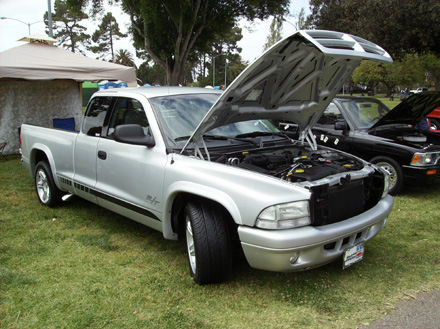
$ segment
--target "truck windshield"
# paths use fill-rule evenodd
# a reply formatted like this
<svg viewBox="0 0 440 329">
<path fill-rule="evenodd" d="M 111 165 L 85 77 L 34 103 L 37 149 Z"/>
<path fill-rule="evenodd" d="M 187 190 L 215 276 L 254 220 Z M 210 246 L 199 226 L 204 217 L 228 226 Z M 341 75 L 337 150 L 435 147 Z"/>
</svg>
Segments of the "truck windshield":
<svg viewBox="0 0 440 329">
<path fill-rule="evenodd" d="M 171 95 L 149 99 L 157 115 L 158 115 L 168 139 L 174 142 L 185 142 L 192 134 L 219 96 L 219 94 L 186 94 L 184 95 Z M 206 135 L 215 136 L 236 137 L 234 136 L 258 132 L 270 132 L 275 133 L 279 131 L 267 120 L 253 120 L 249 121 L 241 122 L 231 124 L 213 129 L 207 132 Z"/>
<path fill-rule="evenodd" d="M 351 118 L 358 128 L 370 128 L 386 114 L 391 110 L 381 102 L 377 100 L 373 99 L 369 100 L 361 99 L 342 99 L 341 103 L 344 107 Z"/>
</svg>

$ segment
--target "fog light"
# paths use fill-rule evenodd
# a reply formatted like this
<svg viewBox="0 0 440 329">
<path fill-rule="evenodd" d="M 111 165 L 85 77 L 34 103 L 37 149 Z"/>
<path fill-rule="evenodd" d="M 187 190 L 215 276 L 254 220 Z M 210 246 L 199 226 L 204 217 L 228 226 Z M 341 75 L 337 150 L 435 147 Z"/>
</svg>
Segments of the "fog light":
<svg viewBox="0 0 440 329">
<path fill-rule="evenodd" d="M 294 264 L 298 259 L 298 253 L 294 253 L 290 258 L 289 260 L 291 264 Z"/>
</svg>

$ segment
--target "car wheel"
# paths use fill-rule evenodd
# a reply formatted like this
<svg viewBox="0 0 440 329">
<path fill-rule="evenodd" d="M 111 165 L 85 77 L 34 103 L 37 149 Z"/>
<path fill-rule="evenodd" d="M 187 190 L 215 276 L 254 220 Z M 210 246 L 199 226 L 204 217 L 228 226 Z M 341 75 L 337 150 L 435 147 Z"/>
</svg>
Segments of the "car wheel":
<svg viewBox="0 0 440 329">
<path fill-rule="evenodd" d="M 219 206 L 213 203 L 204 201 L 193 201 L 188 203 L 185 209 L 186 239 L 190 271 L 191 276 L 195 282 L 201 285 L 224 282 L 229 278 L 232 270 L 232 253 L 231 240 L 227 223 L 222 210 Z"/>
<path fill-rule="evenodd" d="M 394 195 L 398 194 L 402 190 L 403 186 L 403 174 L 401 166 L 394 160 L 388 157 L 384 156 L 379 156 L 371 159 L 370 162 L 384 169 L 389 173 L 390 179 L 389 194 Z"/>
<path fill-rule="evenodd" d="M 44 205 L 49 207 L 53 207 L 59 204 L 61 200 L 63 194 L 61 190 L 59 190 L 54 181 L 51 169 L 49 165 L 46 161 L 42 161 L 37 164 L 35 171 L 35 184 L 36 192 L 40 202 Z"/>
<path fill-rule="evenodd" d="M 440 130 L 440 122 L 436 119 L 431 119 L 430 117 L 429 122 L 430 120 L 430 126 L 431 130 Z"/>
</svg>

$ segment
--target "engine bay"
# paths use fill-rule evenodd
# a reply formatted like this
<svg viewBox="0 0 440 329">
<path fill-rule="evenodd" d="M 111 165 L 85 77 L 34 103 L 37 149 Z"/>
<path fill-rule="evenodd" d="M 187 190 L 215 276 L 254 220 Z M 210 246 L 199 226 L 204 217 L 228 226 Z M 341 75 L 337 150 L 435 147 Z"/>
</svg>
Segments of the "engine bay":
<svg viewBox="0 0 440 329">
<path fill-rule="evenodd" d="M 312 150 L 304 146 L 298 146 L 294 147 L 276 147 L 255 149 L 225 153 L 217 158 L 215 162 L 222 163 L 260 173 L 273 176 L 289 182 L 294 182 L 313 181 L 335 174 L 359 170 L 363 168 L 363 163 L 353 158 L 346 156 L 335 151 L 326 149 Z"/>
<path fill-rule="evenodd" d="M 431 151 L 436 151 L 440 150 L 440 136 L 434 133 L 426 132 L 413 129 L 404 128 L 406 129 L 393 128 L 395 129 L 379 129 L 376 131 L 370 133 L 382 137 L 391 139 L 408 145 L 414 147 L 424 149 L 428 149 Z"/>
</svg>

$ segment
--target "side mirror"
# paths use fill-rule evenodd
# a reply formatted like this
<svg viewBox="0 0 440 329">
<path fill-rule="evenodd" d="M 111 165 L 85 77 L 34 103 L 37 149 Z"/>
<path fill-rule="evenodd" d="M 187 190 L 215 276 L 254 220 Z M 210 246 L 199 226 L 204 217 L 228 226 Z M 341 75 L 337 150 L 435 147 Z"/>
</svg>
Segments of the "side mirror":
<svg viewBox="0 0 440 329">
<path fill-rule="evenodd" d="M 123 143 L 138 145 L 143 145 L 149 147 L 155 146 L 154 138 L 150 135 L 145 135 L 143 127 L 137 124 L 125 124 L 123 125 L 119 125 L 115 127 L 114 133 L 114 137 L 115 141 Z"/>
<path fill-rule="evenodd" d="M 349 129 L 348 125 L 346 121 L 336 121 L 334 127 L 335 131 L 336 130 L 348 131 Z"/>
</svg>

